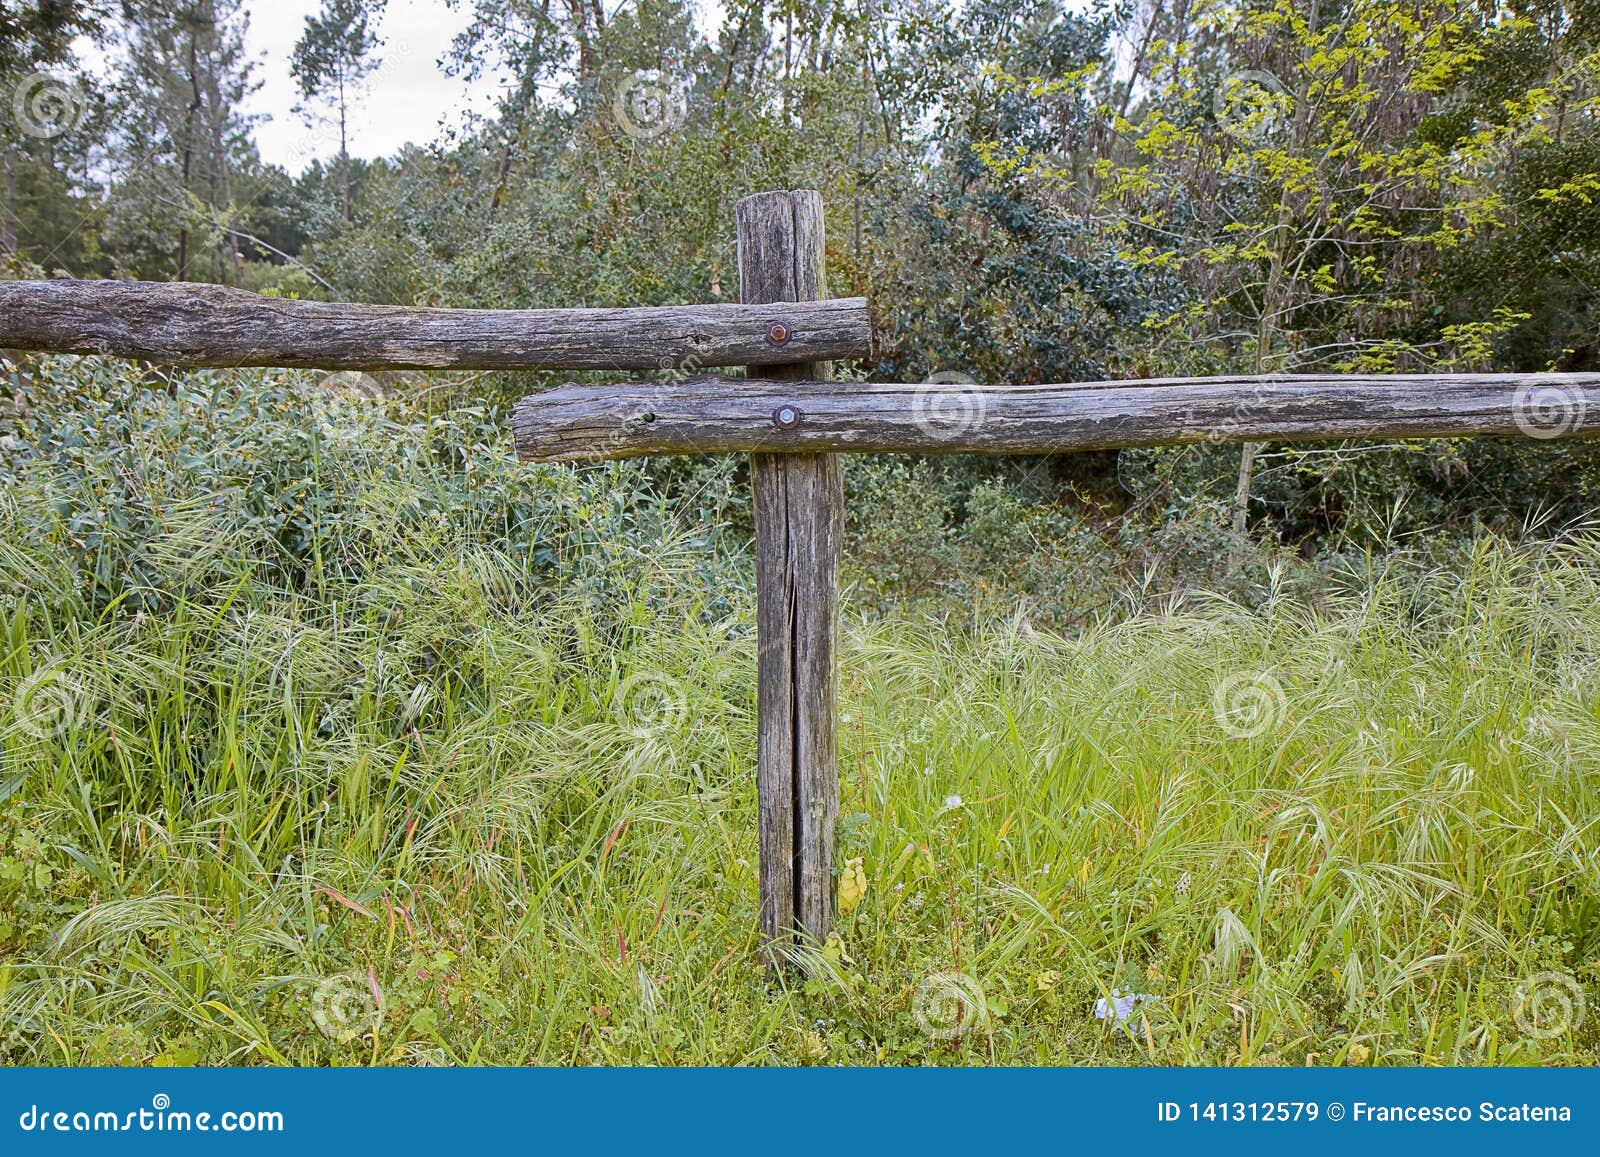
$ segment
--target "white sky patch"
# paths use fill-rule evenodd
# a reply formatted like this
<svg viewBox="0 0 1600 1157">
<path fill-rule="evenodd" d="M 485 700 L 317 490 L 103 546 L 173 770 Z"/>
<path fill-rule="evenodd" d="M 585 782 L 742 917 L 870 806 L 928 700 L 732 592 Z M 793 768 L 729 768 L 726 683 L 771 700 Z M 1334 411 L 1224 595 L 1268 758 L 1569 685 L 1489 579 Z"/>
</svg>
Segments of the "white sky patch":
<svg viewBox="0 0 1600 1157">
<path fill-rule="evenodd" d="M 382 62 L 350 112 L 348 132 L 350 155 L 367 159 L 395 154 L 405 144 L 425 144 L 436 140 L 443 126 L 459 127 L 474 115 L 490 115 L 507 80 L 492 74 L 471 84 L 459 77 L 448 77 L 438 65 L 456 35 L 469 25 L 472 5 L 464 0 L 453 11 L 444 0 L 390 0 L 377 29 L 386 43 L 377 51 Z M 256 78 L 264 83 L 246 105 L 246 111 L 262 115 L 254 134 L 263 161 L 284 166 L 291 174 L 300 174 L 314 158 L 329 159 L 338 154 L 337 123 L 310 123 L 294 111 L 299 91 L 289 69 L 292 51 L 303 30 L 305 18 L 319 10 L 322 0 L 248 0 L 249 26 L 246 49 L 258 62 Z M 722 19 L 720 0 L 696 0 L 697 25 L 703 35 L 714 37 Z M 608 15 L 633 1 L 606 4 Z"/>
<path fill-rule="evenodd" d="M 469 113 L 491 113 L 500 85 L 490 78 L 472 85 L 446 74 L 438 65 L 455 35 L 468 25 L 471 11 L 464 6 L 453 12 L 443 0 L 391 0 L 378 27 L 384 43 L 377 52 L 382 62 L 350 109 L 348 133 L 350 154 L 364 158 L 392 155 L 405 144 L 433 142 L 444 125 L 460 125 Z M 253 132 L 263 160 L 298 174 L 315 158 L 327 159 L 338 155 L 337 121 L 311 122 L 294 111 L 300 93 L 289 69 L 293 48 L 304 29 L 305 18 L 320 9 L 320 0 L 253 0 L 247 6 L 250 18 L 246 47 L 257 62 L 256 78 L 263 84 L 246 105 L 246 111 L 262 116 Z M 332 112 L 319 105 L 318 113 Z"/>
</svg>

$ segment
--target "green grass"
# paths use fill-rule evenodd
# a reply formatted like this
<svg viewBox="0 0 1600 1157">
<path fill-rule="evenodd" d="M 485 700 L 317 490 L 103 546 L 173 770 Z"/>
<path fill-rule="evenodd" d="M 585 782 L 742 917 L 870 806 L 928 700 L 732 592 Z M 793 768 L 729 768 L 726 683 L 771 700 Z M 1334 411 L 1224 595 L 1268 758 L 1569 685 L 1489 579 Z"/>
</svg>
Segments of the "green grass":
<svg viewBox="0 0 1600 1157">
<path fill-rule="evenodd" d="M 643 567 L 611 614 L 575 596 L 528 607 L 519 561 L 474 547 L 313 596 L 238 580 L 147 614 L 62 617 L 13 599 L 1 624 L 0 908 L 5 1058 L 9 1063 L 1385 1064 L 1594 1063 L 1600 1050 L 1600 874 L 1596 860 L 1600 742 L 1600 545 L 1529 549 L 1485 542 L 1462 568 L 1432 571 L 1403 561 L 1345 581 L 1313 611 L 1282 598 L 1257 611 L 1203 602 L 1058 639 L 1013 621 L 959 636 L 915 622 L 846 620 L 841 673 L 841 863 L 860 856 L 869 891 L 801 978 L 784 985 L 759 970 L 756 936 L 753 643 L 747 601 L 717 611 L 683 569 Z M 1092 1015 L 1112 989 L 1156 996 L 1121 1026 Z M 1587 998 L 1587 1016 L 1560 1014 L 1572 992 Z"/>
<path fill-rule="evenodd" d="M 763 974 L 755 935 L 754 656 L 744 498 L 730 464 L 519 468 L 499 417 L 438 385 L 380 401 L 304 375 L 228 372 L 153 382 L 136 369 L 83 358 L 40 360 L 0 443 L 0 1060 L 9 1063 L 1591 1063 L 1600 1058 L 1600 802 L 1600 539 L 1400 551 L 1357 572 L 1289 563 L 1249 607 L 1191 597 L 1164 608 L 1137 589 L 1108 621 L 1063 639 L 970 607 L 946 607 L 963 628 L 846 610 L 840 682 L 841 870 L 858 860 L 867 895 L 789 978 Z M 1119 994 L 1150 994 L 1126 1022 L 1095 1018 L 1096 1003 Z"/>
</svg>

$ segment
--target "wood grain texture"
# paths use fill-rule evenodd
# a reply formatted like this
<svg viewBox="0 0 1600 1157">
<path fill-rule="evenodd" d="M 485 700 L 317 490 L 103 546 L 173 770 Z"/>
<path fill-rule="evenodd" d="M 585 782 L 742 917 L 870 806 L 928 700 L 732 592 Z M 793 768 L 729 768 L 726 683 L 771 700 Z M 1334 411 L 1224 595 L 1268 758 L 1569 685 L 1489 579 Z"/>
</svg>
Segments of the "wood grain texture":
<svg viewBox="0 0 1600 1157">
<path fill-rule="evenodd" d="M 441 309 L 283 300 L 225 287 L 198 284 L 55 280 L 0 282 L 0 347 L 55 353 L 104 354 L 188 367 L 278 366 L 331 369 L 461 369 L 688 370 L 727 365 L 776 365 L 803 359 L 859 359 L 871 354 L 871 326 L 866 299 L 786 303 L 780 308 L 743 304 L 602 309 L 510 310 Z M 773 341 L 773 325 L 782 326 L 783 342 Z"/>
<path fill-rule="evenodd" d="M 771 959 L 781 964 L 796 932 L 820 943 L 828 935 L 833 899 L 833 844 L 837 805 L 836 742 L 834 707 L 838 561 L 843 532 L 842 482 L 838 462 L 830 456 L 810 454 L 757 454 L 750 461 L 757 540 L 758 710 L 758 777 L 761 871 L 761 930 Z M 746 302 L 809 300 L 825 292 L 822 203 L 815 191 L 760 193 L 740 201 L 737 210 L 741 296 Z M 826 379 L 830 367 L 816 361 L 768 371 L 776 381 Z"/>
<path fill-rule="evenodd" d="M 516 406 L 513 423 L 519 454 L 534 461 L 727 452 L 987 452 L 1024 454 L 1188 443 L 1491 435 L 1549 438 L 1595 433 L 1600 427 L 1600 373 L 1540 374 L 1354 375 L 1175 379 L 986 387 L 952 384 L 874 384 L 758 379 L 700 379 L 667 386 L 564 387 L 525 399 Z"/>
</svg>

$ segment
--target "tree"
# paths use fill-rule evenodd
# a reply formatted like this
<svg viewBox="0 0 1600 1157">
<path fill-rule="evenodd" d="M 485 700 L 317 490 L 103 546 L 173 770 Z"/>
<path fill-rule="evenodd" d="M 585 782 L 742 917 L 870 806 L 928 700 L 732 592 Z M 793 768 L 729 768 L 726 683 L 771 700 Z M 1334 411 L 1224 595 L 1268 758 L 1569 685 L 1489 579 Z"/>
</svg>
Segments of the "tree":
<svg viewBox="0 0 1600 1157">
<path fill-rule="evenodd" d="M 1452 115 L 1489 60 L 1527 32 L 1528 17 L 1511 10 L 1432 0 L 1199 0 L 1170 5 L 1158 0 L 1146 10 L 1127 87 L 1106 86 L 1106 134 L 1088 173 L 1028 147 L 996 139 L 985 150 L 992 170 L 1045 182 L 1070 212 L 1097 217 L 1106 235 L 1140 268 L 1176 273 L 1196 290 L 1190 305 L 1149 328 L 1153 355 L 1176 369 L 1243 368 L 1256 372 L 1321 369 L 1374 371 L 1472 366 L 1521 319 L 1504 307 L 1440 326 L 1423 275 L 1480 240 L 1503 215 L 1501 190 L 1483 174 L 1496 172 L 1518 148 L 1549 134 L 1558 108 L 1588 108 L 1577 68 L 1483 104 L 1477 118 Z M 1247 445 L 1241 458 L 1235 502 L 1235 529 L 1246 529 L 1256 447 Z M 1023 76 L 1010 83 L 1037 91 L 1088 83 L 1087 78 Z"/>
<path fill-rule="evenodd" d="M 247 21 L 240 0 L 184 0 L 176 6 L 164 0 L 123 0 L 123 56 L 114 158 L 119 164 L 108 224 L 125 263 L 150 274 L 163 268 L 182 281 L 195 276 L 197 252 L 204 247 L 215 253 L 217 282 L 236 283 L 243 277 L 235 180 L 241 168 L 256 163 L 249 136 L 250 119 L 241 112 L 242 101 L 256 87 L 242 41 Z M 175 243 L 170 249 L 164 239 L 166 222 L 177 221 Z"/>
<path fill-rule="evenodd" d="M 332 104 L 339 127 L 339 159 L 341 179 L 341 209 L 347 223 L 350 218 L 350 197 L 348 135 L 348 110 L 361 85 L 381 63 L 374 53 L 383 44 L 373 25 L 381 16 L 387 0 L 325 0 L 320 13 L 306 18 L 305 28 L 292 53 L 291 69 L 304 100 Z"/>
<path fill-rule="evenodd" d="M 4 171 L 4 202 L 0 209 L 0 257 L 12 257 L 19 251 L 19 190 L 23 182 L 45 185 L 56 199 L 71 199 L 75 191 L 58 163 L 71 140 L 63 140 L 80 126 L 88 113 L 88 86 L 80 68 L 64 79 L 43 71 L 72 63 L 72 39 L 91 30 L 97 10 L 86 0 L 21 0 L 0 9 L 0 88 L 6 107 L 0 110 L 0 158 Z"/>
</svg>

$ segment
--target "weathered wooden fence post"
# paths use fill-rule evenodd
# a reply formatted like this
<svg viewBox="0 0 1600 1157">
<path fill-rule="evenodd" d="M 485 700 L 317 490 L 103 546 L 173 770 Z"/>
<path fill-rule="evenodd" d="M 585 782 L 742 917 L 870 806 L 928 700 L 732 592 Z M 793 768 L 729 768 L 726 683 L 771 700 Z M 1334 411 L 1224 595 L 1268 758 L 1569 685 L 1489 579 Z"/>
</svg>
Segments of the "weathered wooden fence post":
<svg viewBox="0 0 1600 1157">
<path fill-rule="evenodd" d="M 830 454 L 756 453 L 750 457 L 757 544 L 758 715 L 758 766 L 761 927 L 770 960 L 781 964 L 797 933 L 821 942 L 828 935 L 832 908 L 834 828 L 838 804 L 834 702 L 838 563 L 843 530 L 842 482 L 838 460 Z M 815 301 L 826 295 L 823 206 L 819 192 L 799 190 L 756 194 L 739 201 L 736 215 L 741 296 L 744 303 Z M 763 369 L 760 376 L 781 381 L 828 378 L 829 363 L 799 363 Z M 777 430 L 803 421 L 804 397 L 775 406 L 771 419 Z M 794 323 L 777 307 L 768 326 L 768 341 L 781 345 L 793 337 Z"/>
<path fill-rule="evenodd" d="M 655 369 L 672 364 L 767 366 L 755 378 L 565 386 L 522 399 L 511 421 L 520 457 L 529 461 L 601 460 L 639 455 L 750 452 L 758 551 L 758 764 L 761 925 L 768 960 L 786 962 L 797 939 L 823 941 L 829 932 L 837 787 L 834 693 L 838 563 L 844 517 L 837 453 L 1044 453 L 1212 442 L 1522 435 L 1535 440 L 1598 435 L 1600 374 L 1280 375 L 1001 386 L 830 382 L 827 358 L 869 358 L 873 347 L 870 309 L 865 298 L 825 301 L 823 210 L 816 191 L 760 193 L 739 202 L 737 216 L 742 304 L 607 309 L 501 310 L 419 308 L 272 299 L 225 287 L 100 281 L 0 281 L 0 348 L 131 357 L 181 366 L 295 366 L 326 369 Z"/>
</svg>

